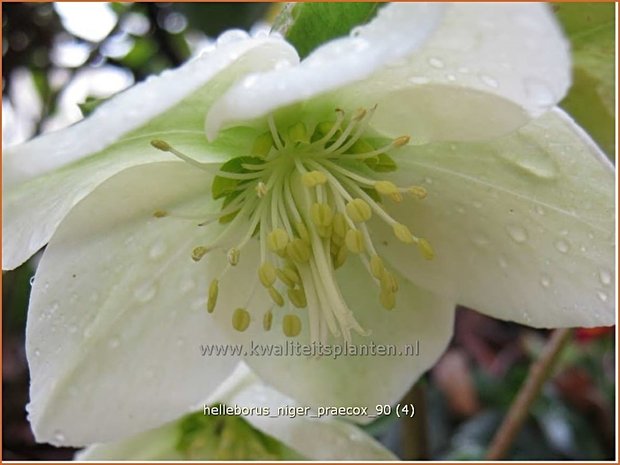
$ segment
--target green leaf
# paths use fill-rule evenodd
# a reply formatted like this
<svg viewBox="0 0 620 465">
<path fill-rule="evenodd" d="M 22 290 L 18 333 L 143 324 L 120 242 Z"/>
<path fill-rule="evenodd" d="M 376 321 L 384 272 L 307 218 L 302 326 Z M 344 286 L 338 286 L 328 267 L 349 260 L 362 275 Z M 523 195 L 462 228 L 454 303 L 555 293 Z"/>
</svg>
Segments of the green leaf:
<svg viewBox="0 0 620 465">
<path fill-rule="evenodd" d="M 309 55 L 312 51 L 329 40 L 348 35 L 354 27 L 367 23 L 375 16 L 380 4 L 376 3 L 365 3 L 351 2 L 347 3 L 333 2 L 301 3 L 288 4 L 276 19 L 273 30 L 283 35 L 296 49 L 302 59 Z"/>
<path fill-rule="evenodd" d="M 215 176 L 212 186 L 212 195 L 214 200 L 225 197 L 234 192 L 236 188 L 242 181 L 236 179 L 232 179 L 219 176 Z M 260 164 L 264 163 L 264 160 L 255 157 L 243 156 L 241 157 L 233 158 L 222 165 L 220 171 L 235 173 L 249 173 L 252 171 L 243 168 L 242 164 Z"/>
<path fill-rule="evenodd" d="M 573 84 L 568 95 L 561 104 L 597 142 L 610 158 L 614 158 L 615 138 L 615 122 L 614 118 L 615 98 L 615 7 L 613 3 L 563 3 L 554 5 L 557 16 L 571 42 L 573 59 Z"/>
</svg>

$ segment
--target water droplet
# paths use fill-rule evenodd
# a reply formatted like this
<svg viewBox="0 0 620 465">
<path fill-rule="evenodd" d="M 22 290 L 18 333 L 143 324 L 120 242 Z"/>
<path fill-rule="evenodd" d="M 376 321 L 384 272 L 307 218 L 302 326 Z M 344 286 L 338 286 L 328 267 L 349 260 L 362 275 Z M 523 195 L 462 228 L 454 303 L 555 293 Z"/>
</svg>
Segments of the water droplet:
<svg viewBox="0 0 620 465">
<path fill-rule="evenodd" d="M 249 37 L 248 33 L 242 30 L 238 29 L 231 29 L 223 33 L 217 38 L 216 42 L 218 46 L 227 45 L 225 44 L 233 43 L 245 39 Z"/>
<path fill-rule="evenodd" d="M 524 133 L 520 133 L 513 139 L 507 140 L 505 145 L 501 149 L 496 152 L 500 158 L 526 173 L 542 179 L 552 179 L 556 177 L 559 171 L 558 166 L 552 155 L 543 143 Z"/>
<path fill-rule="evenodd" d="M 606 293 L 602 291 L 598 291 L 597 296 L 598 294 L 598 298 L 603 302 L 606 302 L 608 298 L 607 294 Z"/>
<path fill-rule="evenodd" d="M 134 295 L 135 299 L 140 302 L 144 303 L 148 302 L 154 298 L 157 291 L 156 284 L 151 282 L 147 282 L 135 290 Z"/>
<path fill-rule="evenodd" d="M 476 245 L 480 247 L 484 247 L 485 246 L 489 243 L 489 239 L 484 235 L 481 233 L 475 233 L 472 237 L 472 242 Z"/>
<path fill-rule="evenodd" d="M 478 209 L 482 208 L 483 204 L 482 202 L 478 201 L 474 201 L 473 203 L 472 201 L 472 205 L 476 208 Z"/>
<path fill-rule="evenodd" d="M 528 239 L 528 235 L 526 229 L 521 226 L 517 225 L 506 225 L 506 230 L 511 238 L 518 243 L 523 243 Z"/>
<path fill-rule="evenodd" d="M 536 213 L 542 216 L 543 215 L 545 214 L 545 210 L 541 206 L 537 205 L 535 208 Z"/>
<path fill-rule="evenodd" d="M 57 443 L 62 443 L 65 441 L 65 437 L 64 433 L 60 430 L 56 430 L 53 434 L 53 440 Z"/>
<path fill-rule="evenodd" d="M 187 280 L 182 283 L 182 284 L 180 289 L 182 293 L 186 293 L 190 291 L 195 288 L 195 284 L 194 280 L 190 279 Z"/>
<path fill-rule="evenodd" d="M 541 107 L 547 107 L 555 103 L 555 97 L 553 92 L 550 88 L 547 83 L 537 78 L 528 78 L 524 80 L 524 88 L 527 96 Z"/>
<path fill-rule="evenodd" d="M 499 266 L 503 269 L 505 269 L 509 266 L 508 265 L 506 258 L 502 255 L 500 255 L 498 259 Z"/>
<path fill-rule="evenodd" d="M 35 275 L 33 275 L 29 280 L 30 285 L 33 286 L 35 281 Z"/>
<path fill-rule="evenodd" d="M 544 274 L 541 276 L 541 280 L 540 282 L 543 287 L 548 288 L 551 284 L 551 279 L 548 275 Z"/>
<path fill-rule="evenodd" d="M 428 78 L 420 76 L 413 76 L 409 78 L 409 82 L 413 84 L 426 84 L 430 82 L 430 81 Z"/>
<path fill-rule="evenodd" d="M 568 243 L 565 240 L 561 239 L 557 241 L 556 240 L 555 246 L 558 251 L 562 253 L 567 253 L 570 247 Z"/>
<path fill-rule="evenodd" d="M 428 59 L 429 64 L 433 67 L 439 69 L 444 68 L 445 64 L 444 63 L 441 59 L 434 57 L 432 57 Z"/>
<path fill-rule="evenodd" d="M 433 182 L 433 180 L 432 179 L 427 177 L 426 179 L 425 177 L 425 183 L 428 184 L 432 184 Z"/>
<path fill-rule="evenodd" d="M 453 74 L 449 74 L 446 76 L 448 81 L 454 81 L 456 80 L 456 76 Z"/>
<path fill-rule="evenodd" d="M 111 349 L 115 349 L 119 347 L 120 343 L 121 342 L 117 339 L 119 338 L 112 338 L 108 343 L 109 348 Z"/>
<path fill-rule="evenodd" d="M 483 83 L 492 88 L 497 88 L 500 86 L 499 85 L 498 81 L 494 78 L 490 76 L 485 74 L 482 74 L 479 76 Z"/>
<path fill-rule="evenodd" d="M 166 243 L 162 240 L 160 240 L 153 245 L 150 250 L 149 253 L 150 258 L 155 260 L 162 257 L 166 251 L 167 249 Z"/>
<path fill-rule="evenodd" d="M 606 286 L 610 285 L 611 281 L 611 274 L 608 270 L 601 269 L 599 272 L 599 278 L 602 284 Z"/>
<path fill-rule="evenodd" d="M 36 348 L 34 351 L 34 353 L 35 357 L 39 357 L 41 354 L 40 349 Z"/>
</svg>

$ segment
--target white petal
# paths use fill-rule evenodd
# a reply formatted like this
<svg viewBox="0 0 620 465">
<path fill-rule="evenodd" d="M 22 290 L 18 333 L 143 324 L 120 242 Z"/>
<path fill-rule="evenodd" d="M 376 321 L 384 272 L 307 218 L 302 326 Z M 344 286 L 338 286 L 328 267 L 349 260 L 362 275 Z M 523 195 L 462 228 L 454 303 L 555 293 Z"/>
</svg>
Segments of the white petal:
<svg viewBox="0 0 620 465">
<path fill-rule="evenodd" d="M 262 383 L 242 366 L 242 374 L 238 369 L 225 383 L 229 385 L 227 391 L 215 396 L 206 405 L 219 401 L 231 407 L 268 408 L 273 412 L 273 417 L 251 415 L 243 417 L 256 428 L 280 441 L 309 460 L 396 460 L 395 456 L 371 437 L 356 427 L 345 422 L 327 418 L 319 419 L 301 416 L 294 418 L 283 416 L 276 417 L 277 409 L 284 406 L 297 406 L 294 400 L 286 397 Z M 145 432 L 115 443 L 99 444 L 88 448 L 77 455 L 76 460 L 182 460 L 183 456 L 175 448 L 178 438 L 178 422 L 175 421 L 156 429 Z"/>
<path fill-rule="evenodd" d="M 268 407 L 272 415 L 268 416 L 252 415 L 245 417 L 251 424 L 265 433 L 274 437 L 301 454 L 308 460 L 396 460 L 395 456 L 371 437 L 358 428 L 351 424 L 333 417 L 325 417 L 321 419 L 314 419 L 310 410 L 308 416 L 298 416 L 294 419 L 290 416 L 278 415 L 278 409 L 304 407 L 307 406 L 288 397 L 260 382 L 256 381 L 247 384 L 223 401 L 230 405 L 253 407 Z M 296 384 L 304 383 L 306 379 L 298 378 Z"/>
<path fill-rule="evenodd" d="M 218 386 L 234 367 L 233 357 L 202 358 L 200 344 L 224 342 L 209 322 L 204 305 L 208 276 L 190 258 L 192 248 L 207 241 L 206 232 L 193 221 L 170 218 L 152 218 L 155 209 L 208 208 L 210 176 L 182 162 L 164 162 L 129 169 L 108 180 L 75 207 L 62 223 L 46 250 L 38 268 L 32 292 L 27 325 L 27 352 L 31 376 L 29 418 L 37 440 L 72 446 L 115 440 L 173 419 L 188 411 Z"/>
<path fill-rule="evenodd" d="M 228 85 L 250 70 L 270 68 L 278 61 L 296 59 L 296 53 L 287 45 L 274 39 L 250 39 L 219 46 L 213 51 L 173 71 L 169 71 L 135 86 L 106 102 L 90 117 L 66 129 L 44 135 L 24 144 L 6 150 L 3 159 L 3 269 L 12 269 L 20 265 L 47 242 L 66 213 L 81 199 L 107 178 L 129 167 L 154 161 L 174 159 L 171 155 L 156 150 L 148 143 L 155 138 L 162 138 L 181 151 L 207 162 L 225 160 L 234 152 L 244 135 L 238 133 L 223 141 L 208 146 L 203 129 L 204 117 L 214 98 Z"/>
<path fill-rule="evenodd" d="M 266 291 L 256 280 L 256 265 L 242 277 L 231 275 L 220 282 L 220 295 L 231 302 L 225 306 L 218 305 L 213 315 L 224 331 L 228 332 L 231 341 L 243 349 L 246 361 L 257 374 L 281 392 L 308 406 L 366 406 L 373 410 L 377 404 L 395 403 L 408 389 L 440 356 L 452 335 L 454 301 L 441 298 L 422 290 L 403 279 L 397 297 L 397 308 L 390 312 L 384 310 L 379 303 L 379 291 L 374 280 L 354 256 L 336 275 L 344 297 L 360 324 L 373 333 L 368 337 L 354 336 L 353 343 L 357 345 L 383 344 L 393 346 L 398 353 L 414 349 L 419 342 L 419 356 L 368 356 L 312 357 L 301 355 L 279 355 L 274 351 L 295 350 L 288 344 L 311 344 L 306 309 L 279 308 L 271 302 Z M 253 319 L 248 329 L 241 333 L 231 329 L 231 312 L 238 306 L 247 308 Z M 290 313 L 297 314 L 302 320 L 302 332 L 297 338 L 285 338 L 282 329 L 282 317 Z M 263 330 L 262 322 L 265 312 L 273 307 L 273 321 L 270 331 Z M 341 340 L 330 340 L 329 344 L 343 344 Z M 363 422 L 369 418 L 354 418 Z"/>
<path fill-rule="evenodd" d="M 421 258 L 417 252 L 401 245 L 385 227 L 377 227 L 372 234 L 380 245 L 379 252 L 411 280 L 427 288 L 450 295 L 460 303 L 496 317 L 539 327 L 588 326 L 610 325 L 615 323 L 614 268 L 614 171 L 606 158 L 583 131 L 559 109 L 548 113 L 511 136 L 486 143 L 438 144 L 407 148 L 395 156 L 400 167 L 393 179 L 408 185 L 417 183 L 427 187 L 428 197 L 422 201 L 409 200 L 390 210 L 396 219 L 407 223 L 414 233 L 427 238 L 435 248 L 436 258 L 429 262 Z"/>
<path fill-rule="evenodd" d="M 349 37 L 333 40 L 315 50 L 299 66 L 285 67 L 269 72 L 250 75 L 224 95 L 209 112 L 205 123 L 209 139 L 213 139 L 221 128 L 228 126 L 234 121 L 243 121 L 267 114 L 278 108 L 325 93 L 369 76 L 387 63 L 400 58 L 418 48 L 439 22 L 443 9 L 441 5 L 430 3 L 394 3 L 381 8 L 375 18 L 367 25 L 357 28 Z"/>
<path fill-rule="evenodd" d="M 272 71 L 231 88 L 216 104 L 207 117 L 208 137 L 213 138 L 219 128 L 229 126 L 235 121 L 265 115 L 291 103 L 318 97 L 318 105 L 352 109 L 379 104 L 372 124 L 375 129 L 387 135 L 411 134 L 417 141 L 440 140 L 473 140 L 504 134 L 526 123 L 531 117 L 540 115 L 563 97 L 570 83 L 570 62 L 567 43 L 548 8 L 541 4 L 513 3 L 499 4 L 477 3 L 456 3 L 449 6 L 438 27 L 420 47 L 412 46 L 407 50 L 395 48 L 395 53 L 376 67 L 374 74 L 370 75 L 366 56 L 344 49 L 342 54 L 309 66 L 310 59 L 297 68 Z M 398 19 L 384 22 L 393 28 L 389 37 L 417 29 L 424 18 L 413 15 L 415 6 L 398 4 Z M 254 89 L 262 89 L 258 97 L 249 94 Z M 339 41 L 324 47 L 338 49 Z M 347 65 L 346 73 L 339 70 L 340 63 Z"/>
</svg>

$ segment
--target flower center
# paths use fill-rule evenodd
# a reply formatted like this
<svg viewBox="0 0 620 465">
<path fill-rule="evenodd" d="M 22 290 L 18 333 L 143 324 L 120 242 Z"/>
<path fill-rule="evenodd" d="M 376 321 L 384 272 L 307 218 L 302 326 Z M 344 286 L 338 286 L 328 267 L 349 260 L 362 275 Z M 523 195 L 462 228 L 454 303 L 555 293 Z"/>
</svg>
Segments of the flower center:
<svg viewBox="0 0 620 465">
<path fill-rule="evenodd" d="M 417 245 L 424 258 L 431 259 L 434 253 L 427 240 L 415 236 L 406 226 L 392 218 L 382 206 L 385 199 L 401 203 L 404 193 L 421 200 L 426 197 L 425 188 L 418 186 L 399 187 L 380 177 L 382 173 L 397 170 L 396 165 L 388 153 L 408 143 L 409 136 L 399 137 L 382 145 L 365 136 L 374 108 L 367 110 L 359 110 L 350 116 L 338 109 L 333 120 L 319 123 L 310 129 L 302 121 L 285 128 L 278 128 L 271 116 L 268 120 L 270 130 L 255 139 L 250 155 L 232 159 L 221 166 L 212 184 L 212 193 L 215 200 L 222 199 L 220 211 L 209 219 L 227 225 L 212 244 L 195 247 L 191 257 L 197 262 L 225 238 L 242 237 L 238 244 L 227 251 L 228 267 L 210 284 L 207 307 L 211 314 L 217 305 L 219 278 L 237 263 L 245 245 L 256 237 L 260 245 L 260 261 L 258 279 L 276 306 L 284 307 L 286 300 L 299 309 L 308 309 L 308 321 L 311 340 L 325 343 L 329 335 L 350 342 L 352 333 L 369 334 L 358 322 L 346 303 L 335 278 L 335 272 L 352 255 L 358 255 L 377 284 L 380 304 L 389 311 L 395 307 L 398 283 L 377 253 L 366 223 L 374 216 L 388 224 L 397 238 L 404 243 Z M 282 317 L 282 330 L 287 337 L 295 337 L 301 333 L 302 320 L 294 311 Z M 232 312 L 232 326 L 239 331 L 245 331 L 252 323 L 250 313 L 243 307 Z M 167 151 L 193 164 L 198 163 L 160 140 L 153 140 L 152 146 Z M 273 309 L 264 314 L 262 325 L 267 332 L 272 328 Z M 155 217 L 166 216 L 165 212 L 154 212 Z"/>
</svg>

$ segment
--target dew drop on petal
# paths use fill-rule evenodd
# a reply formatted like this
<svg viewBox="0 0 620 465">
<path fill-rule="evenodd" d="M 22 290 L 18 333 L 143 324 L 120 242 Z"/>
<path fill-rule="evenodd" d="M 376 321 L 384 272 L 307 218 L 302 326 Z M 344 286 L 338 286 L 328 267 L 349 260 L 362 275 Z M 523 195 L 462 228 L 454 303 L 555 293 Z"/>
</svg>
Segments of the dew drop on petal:
<svg viewBox="0 0 620 465">
<path fill-rule="evenodd" d="M 58 443 L 62 443 L 65 441 L 65 437 L 64 433 L 60 430 L 55 430 L 53 434 L 53 440 Z"/>
<path fill-rule="evenodd" d="M 566 253 L 568 252 L 570 247 L 568 243 L 565 240 L 561 239 L 557 241 L 556 240 L 555 246 L 557 250 L 561 253 Z"/>
<path fill-rule="evenodd" d="M 166 243 L 162 240 L 156 242 L 151 248 L 149 252 L 149 257 L 154 260 L 155 260 L 162 257 L 165 253 L 167 249 Z"/>
<path fill-rule="evenodd" d="M 35 281 L 35 275 L 33 275 L 29 280 L 30 285 L 33 286 Z"/>
<path fill-rule="evenodd" d="M 540 281 L 541 285 L 545 288 L 549 288 L 551 284 L 551 279 L 548 275 L 544 274 L 543 274 Z"/>
<path fill-rule="evenodd" d="M 41 354 L 40 349 L 36 348 L 35 348 L 34 352 L 34 356 L 37 357 L 39 357 Z"/>
<path fill-rule="evenodd" d="M 472 205 L 476 208 L 478 209 L 482 208 L 483 204 L 482 202 L 478 201 L 474 201 L 473 203 L 472 201 Z"/>
<path fill-rule="evenodd" d="M 156 293 L 157 289 L 155 284 L 151 282 L 148 282 L 137 288 L 134 292 L 134 298 L 139 302 L 144 303 L 148 302 L 154 298 Z"/>
<path fill-rule="evenodd" d="M 610 285 L 611 281 L 611 274 L 608 270 L 601 269 L 599 272 L 599 278 L 602 284 L 606 286 Z"/>
<path fill-rule="evenodd" d="M 542 107 L 546 107 L 552 105 L 555 101 L 554 94 L 547 83 L 537 78 L 526 78 L 523 83 L 524 89 L 528 98 L 532 99 L 537 104 Z"/>
<path fill-rule="evenodd" d="M 488 245 L 489 241 L 487 237 L 481 233 L 475 233 L 472 237 L 471 239 L 474 244 L 480 247 L 484 247 L 484 246 Z"/>
<path fill-rule="evenodd" d="M 508 265 L 506 258 L 502 255 L 500 255 L 498 259 L 499 266 L 503 269 L 505 269 L 509 266 Z"/>
<path fill-rule="evenodd" d="M 432 57 L 428 59 L 428 63 L 433 67 L 439 69 L 444 68 L 445 65 L 443 61 L 440 59 L 436 57 Z"/>
<path fill-rule="evenodd" d="M 545 214 L 545 211 L 543 207 L 539 205 L 538 204 L 535 208 L 536 213 L 542 216 L 543 215 Z"/>
<path fill-rule="evenodd" d="M 413 76 L 409 78 L 409 82 L 413 84 L 426 84 L 430 82 L 430 81 L 427 77 L 419 76 Z"/>
<path fill-rule="evenodd" d="M 248 33 L 242 30 L 238 29 L 232 29 L 223 33 L 218 37 L 216 42 L 218 46 L 224 45 L 236 42 L 242 40 L 246 39 L 249 37 Z"/>
<path fill-rule="evenodd" d="M 523 243 L 528 239 L 528 235 L 526 229 L 521 226 L 515 224 L 506 226 L 506 230 L 513 241 L 517 243 Z"/>
<path fill-rule="evenodd" d="M 608 298 L 607 294 L 606 293 L 602 291 L 598 291 L 597 296 L 598 294 L 598 298 L 603 302 L 606 302 Z"/>
<path fill-rule="evenodd" d="M 490 76 L 485 74 L 481 74 L 479 77 L 483 83 L 492 88 L 497 88 L 500 86 L 499 85 L 498 81 L 494 78 Z"/>
</svg>

